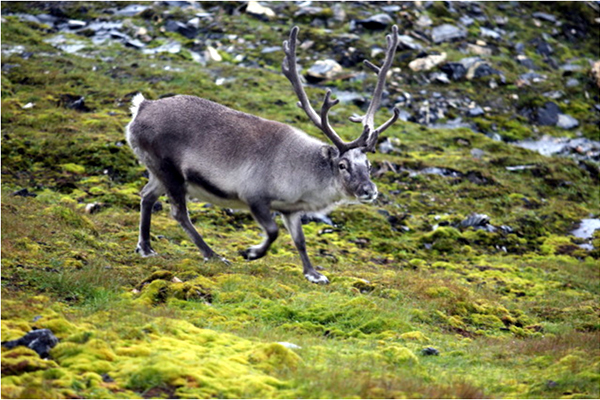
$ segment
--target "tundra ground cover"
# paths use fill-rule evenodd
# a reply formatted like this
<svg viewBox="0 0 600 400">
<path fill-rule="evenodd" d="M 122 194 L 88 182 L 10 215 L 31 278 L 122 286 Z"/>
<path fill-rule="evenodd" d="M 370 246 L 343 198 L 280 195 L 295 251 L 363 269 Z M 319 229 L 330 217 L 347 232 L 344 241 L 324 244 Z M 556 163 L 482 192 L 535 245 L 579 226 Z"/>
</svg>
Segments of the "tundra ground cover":
<svg viewBox="0 0 600 400">
<path fill-rule="evenodd" d="M 599 300 L 599 233 L 595 232 L 592 251 L 577 246 L 585 241 L 569 234 L 583 218 L 598 217 L 598 166 L 592 162 L 541 155 L 466 129 L 433 129 L 405 121 L 386 131 L 397 151 L 371 156 L 380 197 L 374 205 L 346 205 L 329 215 L 335 226 L 310 221 L 304 228 L 310 256 L 332 282 L 327 287 L 307 283 L 289 235 L 284 232 L 265 258 L 250 263 L 242 262 L 237 252 L 259 241 L 261 232 L 248 214 L 194 202 L 189 205 L 192 220 L 211 246 L 235 263 L 231 266 L 205 261 L 169 214 L 168 202 L 153 215 L 153 245 L 159 256 L 142 260 L 133 252 L 137 239 L 139 191 L 147 179 L 123 140 L 130 98 L 140 90 L 150 99 L 173 93 L 195 94 L 247 112 L 289 123 L 308 132 L 315 132 L 296 106 L 290 85 L 278 71 L 281 54 L 254 52 L 258 66 L 245 68 L 228 59 L 199 66 L 187 52 L 150 57 L 115 42 L 99 46 L 79 35 L 65 35 L 88 46 L 84 57 L 64 53 L 45 41 L 57 33 L 47 27 L 7 14 L 30 11 L 2 4 L 2 341 L 17 339 L 34 328 L 48 328 L 61 340 L 45 360 L 28 348 L 2 349 L 2 398 L 86 398 L 201 397 L 239 398 L 544 397 L 591 398 L 600 397 Z M 218 14 L 222 26 L 263 46 L 278 44 L 287 33 L 288 22 L 273 21 L 269 25 L 248 15 Z M 156 29 L 155 47 L 179 35 L 159 32 L 165 14 L 158 5 L 153 14 L 135 15 L 132 23 Z M 72 3 L 60 9 L 71 18 L 81 18 L 83 4 L 88 15 L 118 19 L 104 12 L 108 3 Z M 303 25 L 301 32 L 316 43 L 314 51 L 327 52 L 327 37 L 343 34 L 344 26 L 328 31 Z M 336 110 L 335 127 L 347 139 L 356 134 L 356 128 L 341 122 L 360 109 L 351 103 Z M 375 80 L 368 78 L 363 81 L 335 81 L 330 84 L 369 93 Z M 461 225 L 473 213 L 486 214 L 496 230 Z M 520 138 L 530 127 L 523 121 L 516 125 L 498 115 L 496 122 Z M 382 40 L 382 32 L 365 33 L 360 44 L 367 52 Z M 463 85 L 474 96 L 491 96 L 487 84 L 469 82 Z M 437 3 L 427 13 L 438 22 L 450 21 Z M 572 56 L 599 56 L 583 44 Z M 591 102 L 579 95 L 568 107 L 569 111 Z M 68 107 L 77 96 L 85 96 L 85 108 Z M 322 97 L 323 88 L 308 87 L 310 98 Z M 495 93 L 508 98 L 516 89 L 508 86 Z M 564 134 L 553 127 L 541 127 L 540 133 Z M 23 188 L 37 197 L 12 195 Z M 586 110 L 577 119 L 594 121 Z M 478 124 L 490 123 L 494 118 L 480 117 Z M 439 354 L 429 356 L 425 348 L 434 348 Z M 543 90 L 555 88 L 549 78 Z M 96 202 L 99 211 L 86 212 Z"/>
</svg>

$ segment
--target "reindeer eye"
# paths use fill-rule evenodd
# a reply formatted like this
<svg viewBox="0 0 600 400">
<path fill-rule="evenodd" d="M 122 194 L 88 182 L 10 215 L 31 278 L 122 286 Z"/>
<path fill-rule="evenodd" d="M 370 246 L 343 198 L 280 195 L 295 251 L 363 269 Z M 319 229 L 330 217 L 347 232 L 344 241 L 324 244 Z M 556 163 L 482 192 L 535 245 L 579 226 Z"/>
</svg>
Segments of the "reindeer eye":
<svg viewBox="0 0 600 400">
<path fill-rule="evenodd" d="M 347 167 L 346 163 L 342 162 L 340 163 L 339 164 L 339 169 L 342 170 L 346 170 L 347 168 Z"/>
</svg>

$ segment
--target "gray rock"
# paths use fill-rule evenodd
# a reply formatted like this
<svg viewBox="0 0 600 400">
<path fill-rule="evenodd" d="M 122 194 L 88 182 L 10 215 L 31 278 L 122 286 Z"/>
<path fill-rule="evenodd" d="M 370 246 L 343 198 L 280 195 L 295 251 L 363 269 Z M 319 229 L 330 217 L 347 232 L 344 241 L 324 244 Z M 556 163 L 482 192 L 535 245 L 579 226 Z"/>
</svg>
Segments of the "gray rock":
<svg viewBox="0 0 600 400">
<path fill-rule="evenodd" d="M 471 108 L 467 111 L 467 115 L 471 117 L 475 117 L 480 116 L 485 114 L 484 110 L 479 106 L 475 106 L 477 107 Z"/>
<path fill-rule="evenodd" d="M 165 52 L 173 54 L 179 53 L 181 50 L 181 45 L 179 42 L 173 41 L 169 41 L 171 42 L 166 43 L 161 46 L 150 49 L 146 48 L 141 51 L 145 54 L 157 54 Z"/>
<path fill-rule="evenodd" d="M 371 30 L 382 30 L 386 28 L 394 23 L 394 20 L 387 14 L 383 13 L 381 14 L 377 14 L 369 17 L 369 18 L 362 20 L 357 20 L 356 22 L 361 25 L 365 28 Z"/>
<path fill-rule="evenodd" d="M 478 159 L 482 159 L 485 154 L 485 151 L 482 150 L 477 148 L 473 148 L 475 149 L 471 149 L 470 153 L 473 158 L 480 160 Z"/>
<path fill-rule="evenodd" d="M 76 20 L 69 20 L 67 24 L 70 29 L 79 29 L 84 27 L 88 24 L 84 21 Z"/>
<path fill-rule="evenodd" d="M 489 232 L 495 232 L 497 228 L 490 224 L 490 219 L 488 215 L 482 214 L 472 213 L 464 220 L 460 223 L 460 227 L 464 228 L 471 227 L 477 230 L 485 230 Z"/>
<path fill-rule="evenodd" d="M 261 51 L 262 54 L 267 54 L 275 52 L 278 52 L 282 50 L 282 47 L 280 46 L 272 46 L 268 47 L 264 47 Z"/>
<path fill-rule="evenodd" d="M 568 129 L 572 129 L 578 126 L 579 126 L 579 124 L 578 120 L 573 117 L 566 114 L 558 114 L 558 119 L 556 125 L 557 127 L 568 130 Z"/>
<path fill-rule="evenodd" d="M 571 63 L 560 66 L 560 70 L 564 71 L 565 72 L 576 72 L 580 71 L 584 69 L 581 65 L 573 64 L 569 64 Z"/>
<path fill-rule="evenodd" d="M 297 10 L 294 14 L 294 17 L 307 16 L 311 17 L 315 17 L 321 15 L 323 11 L 323 7 L 307 6 L 306 7 L 302 7 Z"/>
<path fill-rule="evenodd" d="M 467 70 L 462 63 L 447 63 L 439 68 L 452 80 L 457 81 L 463 78 L 467 74 Z"/>
<path fill-rule="evenodd" d="M 420 50 L 423 48 L 420 44 L 415 41 L 415 39 L 410 36 L 406 35 L 399 35 L 398 37 L 399 43 L 399 47 L 404 49 L 415 50 Z"/>
<path fill-rule="evenodd" d="M 332 79 L 336 76 L 341 73 L 343 69 L 341 65 L 334 60 L 330 59 L 324 60 L 319 60 L 307 71 L 306 76 L 308 80 L 315 81 L 320 81 L 330 79 Z"/>
<path fill-rule="evenodd" d="M 395 13 L 401 10 L 401 7 L 398 5 L 388 5 L 390 6 L 385 6 L 381 7 L 381 10 L 387 13 Z"/>
<path fill-rule="evenodd" d="M 132 4 L 130 4 L 124 8 L 117 11 L 116 15 L 126 16 L 127 17 L 131 17 L 136 15 L 144 11 L 150 7 L 146 5 Z"/>
<path fill-rule="evenodd" d="M 557 124 L 558 120 L 558 116 L 561 110 L 554 102 L 546 102 L 542 107 L 538 108 L 537 112 L 537 116 L 536 120 L 539 125 L 549 126 L 553 126 Z"/>
<path fill-rule="evenodd" d="M 463 25 L 466 26 L 468 26 L 472 25 L 475 21 L 474 19 L 466 15 L 464 15 L 459 18 L 459 22 Z"/>
<path fill-rule="evenodd" d="M 436 82 L 447 84 L 451 83 L 446 73 L 442 72 L 435 72 L 430 75 L 430 80 Z"/>
<path fill-rule="evenodd" d="M 430 70 L 439 64 L 445 61 L 446 57 L 446 52 L 438 55 L 430 55 L 426 57 L 417 58 L 409 63 L 409 68 L 413 71 L 417 72 L 420 71 L 426 71 Z"/>
<path fill-rule="evenodd" d="M 397 152 L 395 147 L 391 142 L 389 138 L 387 138 L 379 144 L 378 148 L 380 153 L 383 154 L 388 154 L 393 152 Z"/>
<path fill-rule="evenodd" d="M 436 356 L 440 354 L 439 350 L 436 349 L 432 347 L 427 347 L 423 349 L 422 348 L 421 353 L 422 355 L 427 356 L 435 355 Z"/>
<path fill-rule="evenodd" d="M 165 25 L 165 29 L 170 32 L 175 32 L 180 34 L 184 36 L 189 39 L 192 39 L 196 37 L 198 33 L 198 30 L 192 26 L 173 20 L 169 20 Z"/>
<path fill-rule="evenodd" d="M 443 24 L 432 29 L 431 37 L 434 43 L 439 43 L 465 38 L 467 35 L 467 31 L 463 28 L 448 24 Z"/>
<path fill-rule="evenodd" d="M 27 188 L 22 188 L 24 189 L 21 189 L 11 193 L 12 196 L 29 197 L 37 197 L 37 194 L 29 192 Z"/>
<path fill-rule="evenodd" d="M 579 80 L 578 80 L 575 78 L 569 78 L 566 83 L 566 87 L 570 88 L 579 86 L 580 84 Z"/>
<path fill-rule="evenodd" d="M 519 75 L 519 79 L 529 84 L 532 83 L 536 83 L 541 82 L 546 80 L 548 78 L 544 75 L 541 75 L 537 73 L 533 72 L 529 72 L 524 74 Z"/>
<path fill-rule="evenodd" d="M 588 138 L 578 138 L 574 139 L 566 138 L 559 138 L 547 135 L 545 135 L 536 140 L 529 139 L 514 143 L 516 146 L 539 152 L 541 154 L 547 156 L 557 155 L 562 156 L 567 156 L 583 160 L 600 161 L 600 142 L 587 139 Z"/>
<path fill-rule="evenodd" d="M 460 60 L 459 63 L 462 64 L 465 69 L 465 70 L 469 70 L 471 67 L 477 63 L 483 62 L 483 60 L 479 57 L 468 57 Z"/>
<path fill-rule="evenodd" d="M 272 18 L 276 17 L 275 13 L 271 8 L 264 6 L 260 4 L 256 1 L 249 1 L 245 7 L 245 12 L 254 17 L 262 20 L 267 21 Z"/>
<path fill-rule="evenodd" d="M 480 30 L 481 36 L 490 38 L 496 40 L 502 39 L 501 38 L 502 36 L 497 32 L 494 30 L 483 27 L 480 27 Z"/>
<path fill-rule="evenodd" d="M 532 17 L 549 22 L 556 22 L 557 20 L 555 16 L 547 13 L 541 12 L 534 12 L 532 15 Z"/>
<path fill-rule="evenodd" d="M 564 95 L 565 94 L 561 91 L 557 90 L 558 91 L 552 91 L 543 93 L 543 96 L 548 98 L 555 99 L 559 99 L 563 97 Z"/>
<path fill-rule="evenodd" d="M 595 230 L 600 230 L 600 219 L 583 219 L 576 230 L 571 231 L 571 235 L 580 238 L 585 239 L 591 239 Z"/>
<path fill-rule="evenodd" d="M 127 40 L 125 43 L 126 46 L 131 47 L 138 49 L 141 49 L 145 47 L 145 44 L 140 41 L 136 39 L 131 39 L 133 40 Z"/>
<path fill-rule="evenodd" d="M 428 27 L 432 25 L 433 23 L 432 19 L 427 15 L 425 14 L 421 14 L 415 23 L 418 26 L 422 28 Z"/>
<path fill-rule="evenodd" d="M 333 14 L 333 15 L 329 20 L 330 22 L 337 23 L 343 23 L 346 21 L 347 17 L 346 13 L 344 9 L 341 4 L 337 3 L 331 7 Z"/>
<path fill-rule="evenodd" d="M 288 342 L 276 342 L 279 344 L 289 349 L 301 349 L 302 347 L 298 345 Z"/>
<path fill-rule="evenodd" d="M 2 346 L 8 349 L 14 348 L 18 346 L 24 346 L 32 349 L 42 358 L 46 358 L 49 356 L 49 352 L 59 341 L 50 329 L 39 329 L 37 330 L 32 330 L 22 337 L 13 341 L 2 342 Z"/>
<path fill-rule="evenodd" d="M 52 15 L 46 14 L 39 14 L 34 17 L 42 24 L 52 25 L 56 23 L 60 20 L 59 18 Z"/>
</svg>

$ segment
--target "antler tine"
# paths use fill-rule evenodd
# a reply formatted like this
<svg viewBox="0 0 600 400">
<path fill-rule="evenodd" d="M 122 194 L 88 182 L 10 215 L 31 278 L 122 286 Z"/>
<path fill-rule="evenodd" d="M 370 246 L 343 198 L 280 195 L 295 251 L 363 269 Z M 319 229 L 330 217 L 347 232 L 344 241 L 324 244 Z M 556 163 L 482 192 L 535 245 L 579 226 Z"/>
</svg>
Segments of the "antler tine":
<svg viewBox="0 0 600 400">
<path fill-rule="evenodd" d="M 385 85 L 386 76 L 393 62 L 398 42 L 398 29 L 396 25 L 392 26 L 392 34 L 386 36 L 387 45 L 386 56 L 382 66 L 378 67 L 366 59 L 363 63 L 377 74 L 378 78 L 371 102 L 365 115 L 361 117 L 350 117 L 351 122 L 362 122 L 364 128 L 362 137 L 367 132 L 369 132 L 366 147 L 368 151 L 374 151 L 379 134 L 383 132 L 397 120 L 399 116 L 399 110 L 396 108 L 393 109 L 394 114 L 390 119 L 378 128 L 374 130 L 374 116 L 380 105 Z"/>
<path fill-rule="evenodd" d="M 335 105 L 339 103 L 339 100 L 331 100 L 331 91 L 327 90 L 319 116 L 311 106 L 305 91 L 296 68 L 296 45 L 299 28 L 296 26 L 291 30 L 289 40 L 283 42 L 283 46 L 285 57 L 282 66 L 282 72 L 289 80 L 296 94 L 299 99 L 298 106 L 303 109 L 309 118 L 333 143 L 342 153 L 348 150 L 348 144 L 343 141 L 330 125 L 328 119 L 328 111 Z"/>
</svg>

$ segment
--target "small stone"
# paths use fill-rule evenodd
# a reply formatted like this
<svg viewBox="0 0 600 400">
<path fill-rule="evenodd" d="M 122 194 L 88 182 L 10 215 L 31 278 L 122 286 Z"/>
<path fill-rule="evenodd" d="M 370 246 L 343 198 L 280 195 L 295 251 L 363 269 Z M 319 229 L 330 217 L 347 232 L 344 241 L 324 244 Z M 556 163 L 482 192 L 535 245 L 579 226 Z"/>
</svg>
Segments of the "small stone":
<svg viewBox="0 0 600 400">
<path fill-rule="evenodd" d="M 29 192 L 27 188 L 24 188 L 11 193 L 12 196 L 29 197 L 36 197 L 37 195 L 33 193 Z"/>
<path fill-rule="evenodd" d="M 428 27 L 432 25 L 433 23 L 432 19 L 427 15 L 425 14 L 421 14 L 415 23 L 415 25 L 416 25 L 422 28 Z"/>
<path fill-rule="evenodd" d="M 487 226 L 489 226 L 490 219 L 488 215 L 482 214 L 472 213 L 465 219 L 459 225 L 464 228 L 470 227 L 474 227 L 476 229 L 486 229 Z"/>
<path fill-rule="evenodd" d="M 136 39 L 132 39 L 125 42 L 125 45 L 129 47 L 132 47 L 137 49 L 141 49 L 145 47 L 145 44 L 140 41 Z"/>
<path fill-rule="evenodd" d="M 465 76 L 467 71 L 463 64 L 459 63 L 451 62 L 453 63 L 447 63 L 440 67 L 440 70 L 444 72 L 451 80 L 456 81 L 460 80 Z"/>
<path fill-rule="evenodd" d="M 569 79 L 568 79 L 565 85 L 567 86 L 565 87 L 571 88 L 579 86 L 580 84 L 579 80 L 578 80 L 575 78 L 571 78 Z"/>
<path fill-rule="evenodd" d="M 539 108 L 537 112 L 537 116 L 536 120 L 539 125 L 549 126 L 553 126 L 557 124 L 559 119 L 558 115 L 560 114 L 560 108 L 555 103 L 551 102 L 546 102 L 543 106 Z"/>
<path fill-rule="evenodd" d="M 213 61 L 218 62 L 222 61 L 222 57 L 215 48 L 211 46 L 207 46 L 206 51 L 207 56 L 208 60 L 212 60 Z"/>
<path fill-rule="evenodd" d="M 432 55 L 422 58 L 418 58 L 414 60 L 409 63 L 409 67 L 411 70 L 416 72 L 421 71 L 426 71 L 430 70 L 437 65 L 445 61 L 447 55 L 444 51 L 441 55 Z"/>
<path fill-rule="evenodd" d="M 301 349 L 302 347 L 298 345 L 288 342 L 276 342 L 279 344 L 289 349 Z"/>
<path fill-rule="evenodd" d="M 459 18 L 459 22 L 463 25 L 466 26 L 468 26 L 472 25 L 475 21 L 474 19 L 466 15 L 464 15 Z"/>
<path fill-rule="evenodd" d="M 276 15 L 274 11 L 271 8 L 263 6 L 256 1 L 249 1 L 246 8 L 245 12 L 260 19 L 264 19 L 268 20 L 275 17 Z"/>
<path fill-rule="evenodd" d="M 485 153 L 483 150 L 476 148 L 472 149 L 471 149 L 470 153 L 472 157 L 479 160 L 480 159 L 482 159 L 485 154 Z"/>
<path fill-rule="evenodd" d="M 37 330 L 32 330 L 20 338 L 12 341 L 2 342 L 2 346 L 8 349 L 11 349 L 18 346 L 24 346 L 32 349 L 42 358 L 46 358 L 49 356 L 49 352 L 59 341 L 50 329 L 39 329 Z"/>
<path fill-rule="evenodd" d="M 390 140 L 391 139 L 387 138 L 379 144 L 379 152 L 382 154 L 387 154 L 395 152 L 397 152 L 396 148 Z"/>
<path fill-rule="evenodd" d="M 62 106 L 69 109 L 73 109 L 77 111 L 83 112 L 87 112 L 92 111 L 84 103 L 85 98 L 82 96 L 73 95 L 69 94 L 60 95 L 60 102 Z"/>
<path fill-rule="evenodd" d="M 197 29 L 193 27 L 174 20 L 169 20 L 165 25 L 165 29 L 169 32 L 176 32 L 189 39 L 192 39 L 196 37 L 198 33 Z"/>
<path fill-rule="evenodd" d="M 455 39 L 461 39 L 467 37 L 467 31 L 464 29 L 453 25 L 447 24 L 443 24 L 432 29 L 431 37 L 434 43 L 440 43 L 454 40 Z"/>
<path fill-rule="evenodd" d="M 30 102 L 21 107 L 23 109 L 30 109 L 34 107 L 36 103 Z"/>
<path fill-rule="evenodd" d="M 131 4 L 122 9 L 117 11 L 116 14 L 119 15 L 130 17 L 134 16 L 144 11 L 150 7 L 146 5 Z"/>
<path fill-rule="evenodd" d="M 399 44 L 400 48 L 412 50 L 421 50 L 422 46 L 414 40 L 411 36 L 404 35 L 400 35 L 398 36 Z"/>
<path fill-rule="evenodd" d="M 446 84 L 450 84 L 451 83 L 449 79 L 448 78 L 447 74 L 446 74 L 442 72 L 436 72 L 430 75 L 431 82 L 432 81 Z"/>
<path fill-rule="evenodd" d="M 85 211 L 88 214 L 92 214 L 96 213 L 101 210 L 101 204 L 96 202 L 92 203 L 86 204 Z"/>
<path fill-rule="evenodd" d="M 470 44 L 467 44 L 467 51 L 473 54 L 475 54 L 483 56 L 491 56 L 493 51 L 489 48 L 475 44 L 468 43 Z"/>
<path fill-rule="evenodd" d="M 497 32 L 491 29 L 486 28 L 484 27 L 480 27 L 480 32 L 483 37 L 488 37 L 492 39 L 497 40 L 501 39 L 502 36 Z"/>
<path fill-rule="evenodd" d="M 551 55 L 553 53 L 553 49 L 551 45 L 539 37 L 532 42 L 536 45 L 536 52 L 542 55 L 547 56 Z"/>
<path fill-rule="evenodd" d="M 281 51 L 283 47 L 279 46 L 268 46 L 270 47 L 265 47 L 261 50 L 261 54 L 267 54 Z"/>
<path fill-rule="evenodd" d="M 508 17 L 502 16 L 494 16 L 494 21 L 497 25 L 502 26 L 507 24 L 508 22 Z"/>
<path fill-rule="evenodd" d="M 475 106 L 475 107 L 469 109 L 467 113 L 469 117 L 475 117 L 480 116 L 485 114 L 484 110 L 479 106 Z"/>
<path fill-rule="evenodd" d="M 306 76 L 309 81 L 316 82 L 320 81 L 325 80 L 333 79 L 340 74 L 343 70 L 342 66 L 334 60 L 330 59 L 324 60 L 319 60 L 307 71 Z"/>
<path fill-rule="evenodd" d="M 381 14 L 377 14 L 363 20 L 357 20 L 356 22 L 361 25 L 365 28 L 371 30 L 381 30 L 385 29 L 390 25 L 394 23 L 394 20 L 387 14 L 383 13 Z"/>
<path fill-rule="evenodd" d="M 531 16 L 537 19 L 542 20 L 549 22 L 556 22 L 557 20 L 555 16 L 547 13 L 541 12 L 534 12 Z"/>
<path fill-rule="evenodd" d="M 181 283 L 184 282 L 180 279 L 176 277 L 173 277 L 171 280 L 172 283 Z"/>
<path fill-rule="evenodd" d="M 425 356 L 429 356 L 434 355 L 436 356 L 440 354 L 439 350 L 436 349 L 432 347 L 427 347 L 423 349 L 422 348 L 421 354 Z"/>
<path fill-rule="evenodd" d="M 88 24 L 84 21 L 76 20 L 69 20 L 67 24 L 70 29 L 79 29 L 84 27 Z"/>
<path fill-rule="evenodd" d="M 575 128 L 575 127 L 579 126 L 579 124 L 578 120 L 573 117 L 566 114 L 558 114 L 558 119 L 556 125 L 559 128 L 566 129 L 566 130 Z"/>
</svg>

